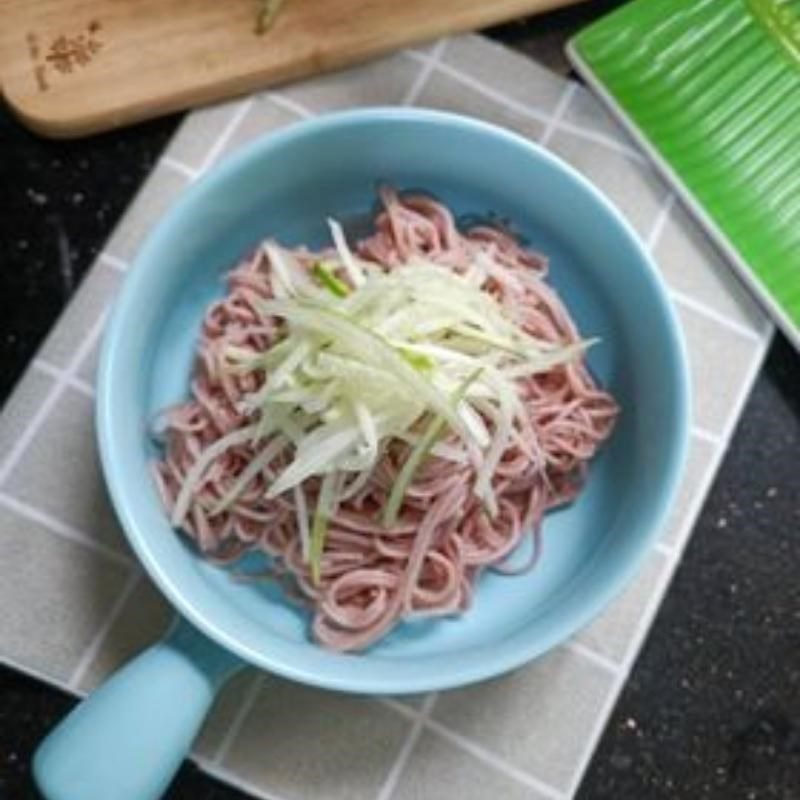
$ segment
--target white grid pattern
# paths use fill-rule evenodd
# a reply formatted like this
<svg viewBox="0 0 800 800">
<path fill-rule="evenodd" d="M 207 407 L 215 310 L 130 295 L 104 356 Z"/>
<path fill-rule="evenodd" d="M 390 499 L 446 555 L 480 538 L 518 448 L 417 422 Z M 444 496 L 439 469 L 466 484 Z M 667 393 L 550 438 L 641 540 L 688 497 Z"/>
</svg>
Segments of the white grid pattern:
<svg viewBox="0 0 800 800">
<path fill-rule="evenodd" d="M 697 487 L 674 546 L 660 545 L 659 549 L 667 555 L 668 563 L 633 636 L 621 665 L 581 643 L 572 641 L 564 645 L 577 657 L 586 659 L 614 676 L 613 688 L 587 742 L 568 791 L 563 792 L 507 762 L 483 746 L 430 717 L 437 695 L 429 695 L 419 710 L 393 700 L 378 700 L 414 722 L 375 799 L 390 800 L 401 777 L 408 759 L 423 730 L 427 728 L 516 781 L 553 800 L 570 798 L 577 788 L 674 571 L 713 476 L 725 450 L 753 380 L 769 344 L 771 329 L 769 325 L 757 332 L 727 318 L 700 301 L 673 291 L 672 298 L 729 330 L 759 343 L 734 403 L 735 407 L 722 437 L 695 427 L 692 436 L 714 443 L 713 463 L 707 468 L 702 485 Z M 39 357 L 32 366 L 53 378 L 53 386 L 0 464 L 0 503 L 22 516 L 42 524 L 56 534 L 78 542 L 119 563 L 130 564 L 130 559 L 53 517 L 8 495 L 2 488 L 60 397 L 68 388 L 92 397 L 93 388 L 76 374 L 98 340 L 104 317 L 98 318 L 63 370 Z M 538 121 L 546 126 L 540 140 L 545 145 L 557 130 L 563 130 L 622 153 L 638 166 L 645 162 L 639 152 L 605 135 L 563 119 L 576 89 L 568 83 L 552 115 L 525 106 L 440 60 L 447 45 L 443 40 L 427 53 L 409 52 L 405 55 L 421 64 L 403 99 L 406 104 L 414 103 L 433 74 L 439 71 L 521 115 Z M 212 774 L 255 795 L 276 800 L 281 799 L 231 773 L 223 763 L 263 683 L 260 679 L 254 681 L 230 728 L 210 760 L 202 760 L 201 766 Z M 166 152 L 159 163 L 193 180 L 215 162 L 255 101 L 251 98 L 238 103 L 228 123 L 208 151 L 200 169 L 191 168 Z M 135 569 L 71 675 L 69 688 L 77 693 L 80 681 L 142 576 Z M 652 249 L 662 232 L 675 199 L 670 192 L 655 220 L 647 242 Z M 300 119 L 314 115 L 313 111 L 275 91 L 265 96 Z M 97 259 L 124 273 L 128 266 L 121 260 L 103 252 Z M 49 676 L 36 672 L 36 677 L 53 682 Z M 3 658 L 4 662 L 18 668 L 26 668 Z"/>
<path fill-rule="evenodd" d="M 263 676 L 258 676 L 249 688 L 240 707 L 211 759 L 211 763 L 218 766 L 223 763 L 246 718 L 253 707 L 264 684 Z"/>
<path fill-rule="evenodd" d="M 406 93 L 402 101 L 402 105 L 413 105 L 417 100 L 421 92 L 427 83 L 433 70 L 440 61 L 447 45 L 447 39 L 442 39 L 437 43 L 424 61 L 422 67 Z"/>
<path fill-rule="evenodd" d="M 562 120 L 577 90 L 577 84 L 568 81 L 552 115 L 546 124 L 539 142 L 542 146 L 547 146 Z"/>
<path fill-rule="evenodd" d="M 93 398 L 95 394 L 94 387 L 86 381 L 78 376 L 66 373 L 60 368 L 41 357 L 36 357 L 32 363 L 33 367 L 37 370 L 57 380 L 67 384 L 89 398 Z"/>
<path fill-rule="evenodd" d="M 4 485 L 10 474 L 26 450 L 28 446 L 71 380 L 75 377 L 84 359 L 99 340 L 106 314 L 102 314 L 95 322 L 67 365 L 65 369 L 54 382 L 51 390 L 26 428 L 22 431 L 11 449 L 0 462 L 0 490 Z"/>
<path fill-rule="evenodd" d="M 67 683 L 68 687 L 74 691 L 80 686 L 83 678 L 100 650 L 107 635 L 122 612 L 128 600 L 132 595 L 143 576 L 139 569 L 135 569 L 131 573 L 117 599 L 112 605 L 107 616 L 92 639 L 73 670 L 72 674 Z"/>
<path fill-rule="evenodd" d="M 419 731 L 416 724 L 409 737 L 416 735 L 415 740 L 425 727 L 438 734 L 462 750 L 469 753 L 507 777 L 523 785 L 533 789 L 542 795 L 553 800 L 564 800 L 564 795 L 553 787 L 511 764 L 480 744 L 460 734 L 437 720 L 431 719 L 430 714 L 432 707 L 418 711 L 393 699 L 380 699 L 379 702 L 418 723 Z"/>
<path fill-rule="evenodd" d="M 0 490 L 0 505 L 6 508 L 21 517 L 44 527 L 52 533 L 65 539 L 82 545 L 91 550 L 120 565 L 127 566 L 132 563 L 129 557 L 98 541 L 85 532 L 57 518 L 50 514 Z"/>
<path fill-rule="evenodd" d="M 99 254 L 98 259 L 99 263 L 104 263 L 116 270 L 123 273 L 127 271 L 128 267 L 127 263 L 121 259 L 104 251 Z"/>
<path fill-rule="evenodd" d="M 524 117 L 534 120 L 547 126 L 553 121 L 553 115 L 538 109 L 532 108 L 489 86 L 478 79 L 449 64 L 437 62 L 434 69 L 488 98 Z M 587 140 L 602 144 L 610 149 L 621 153 L 636 163 L 647 164 L 646 159 L 639 151 L 598 131 L 587 128 L 564 119 L 558 119 L 554 127 L 558 130 L 562 130 Z M 406 55 L 425 64 L 430 61 L 430 55 L 412 51 Z"/>
<path fill-rule="evenodd" d="M 431 693 L 426 697 L 420 712 L 413 717 L 414 723 L 404 743 L 400 749 L 395 761 L 378 793 L 376 800 L 389 800 L 395 789 L 413 749 L 423 730 L 424 725 L 430 718 L 431 713 L 438 697 L 438 693 Z"/>
</svg>

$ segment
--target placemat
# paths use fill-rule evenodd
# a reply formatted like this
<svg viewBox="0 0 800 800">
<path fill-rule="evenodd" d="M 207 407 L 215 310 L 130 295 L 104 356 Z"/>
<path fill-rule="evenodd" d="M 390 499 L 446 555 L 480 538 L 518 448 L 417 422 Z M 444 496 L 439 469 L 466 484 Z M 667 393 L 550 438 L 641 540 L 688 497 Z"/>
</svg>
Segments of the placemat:
<svg viewBox="0 0 800 800">
<path fill-rule="evenodd" d="M 447 109 L 496 122 L 548 147 L 590 178 L 625 214 L 652 251 L 668 285 L 687 340 L 693 381 L 693 421 L 690 455 L 681 490 L 663 534 L 634 583 L 601 617 L 563 646 L 513 674 L 462 690 L 402 699 L 363 699 L 315 690 L 252 671 L 242 673 L 224 691 L 194 747 L 194 759 L 210 773 L 259 797 L 288 800 L 406 800 L 426 798 L 562 800 L 573 796 L 670 580 L 768 345 L 773 328 L 633 144 L 586 90 L 481 37 L 468 36 L 397 54 L 359 68 L 194 112 L 188 116 L 7 404 L 0 419 L 0 599 L 0 660 L 81 696 L 165 629 L 171 612 L 138 567 L 118 529 L 104 491 L 93 435 L 93 380 L 104 315 L 144 235 L 188 183 L 251 138 L 321 112 L 364 105 L 408 104 Z"/>
</svg>

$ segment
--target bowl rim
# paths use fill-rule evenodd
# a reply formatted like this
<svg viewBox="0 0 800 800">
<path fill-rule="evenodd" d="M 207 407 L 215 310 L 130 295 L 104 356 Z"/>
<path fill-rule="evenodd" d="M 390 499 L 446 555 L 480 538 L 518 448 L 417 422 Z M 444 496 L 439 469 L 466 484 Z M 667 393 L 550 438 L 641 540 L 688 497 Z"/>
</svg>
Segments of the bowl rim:
<svg viewBox="0 0 800 800">
<path fill-rule="evenodd" d="M 398 107 L 373 107 L 325 114 L 258 137 L 188 186 L 146 237 L 133 260 L 104 333 L 97 376 L 96 427 L 102 469 L 117 518 L 139 562 L 176 611 L 216 643 L 250 663 L 276 675 L 323 688 L 371 694 L 403 694 L 451 688 L 496 676 L 525 664 L 568 638 L 598 615 L 631 581 L 661 530 L 685 463 L 688 448 L 690 407 L 688 360 L 684 339 L 664 283 L 650 255 L 632 227 L 606 196 L 578 171 L 545 148 L 497 125 L 450 112 Z M 601 224 L 616 226 L 644 269 L 663 313 L 664 334 L 676 367 L 674 377 L 676 432 L 648 528 L 636 539 L 629 556 L 581 607 L 543 636 L 525 637 L 523 628 L 491 648 L 491 658 L 449 658 L 446 669 L 421 671 L 409 667 L 418 659 L 381 660 L 374 673 L 356 667 L 356 659 L 369 659 L 369 652 L 341 661 L 346 666 L 332 674 L 321 674 L 315 665 L 304 664 L 282 651 L 264 652 L 249 647 L 200 610 L 151 551 L 136 519 L 135 503 L 126 490 L 126 477 L 116 458 L 115 372 L 121 368 L 118 354 L 139 290 L 151 280 L 152 269 L 141 269 L 169 238 L 175 218 L 253 161 L 265 158 L 300 137 L 322 135 L 334 128 L 380 122 L 425 123 L 470 130 L 524 150 L 531 158 L 543 160 L 589 195 L 607 213 Z"/>
</svg>

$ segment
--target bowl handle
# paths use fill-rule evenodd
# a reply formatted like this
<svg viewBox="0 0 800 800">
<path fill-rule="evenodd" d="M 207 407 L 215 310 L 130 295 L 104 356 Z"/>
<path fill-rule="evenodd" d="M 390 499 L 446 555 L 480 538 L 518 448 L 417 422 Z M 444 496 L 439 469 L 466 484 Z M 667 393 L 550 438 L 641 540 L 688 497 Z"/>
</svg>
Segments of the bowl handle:
<svg viewBox="0 0 800 800">
<path fill-rule="evenodd" d="M 108 800 L 157 800 L 164 792 L 188 751 L 218 690 L 243 664 L 238 658 L 209 639 L 180 618 L 162 641 L 150 647 L 126 665 L 79 705 L 48 735 L 35 754 L 33 765 L 35 779 L 46 800 L 84 800 L 88 798 Z"/>
</svg>

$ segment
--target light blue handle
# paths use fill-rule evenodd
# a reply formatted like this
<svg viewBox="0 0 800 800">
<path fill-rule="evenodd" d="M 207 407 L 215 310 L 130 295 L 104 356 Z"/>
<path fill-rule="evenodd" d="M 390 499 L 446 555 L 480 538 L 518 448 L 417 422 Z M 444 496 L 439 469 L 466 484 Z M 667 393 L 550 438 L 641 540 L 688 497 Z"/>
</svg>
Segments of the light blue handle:
<svg viewBox="0 0 800 800">
<path fill-rule="evenodd" d="M 51 732 L 35 754 L 33 766 L 36 782 L 47 800 L 158 800 L 186 756 L 219 687 L 243 665 L 241 661 L 183 621 L 179 621 L 163 641 L 149 648 L 120 670 L 81 704 Z"/>
</svg>

